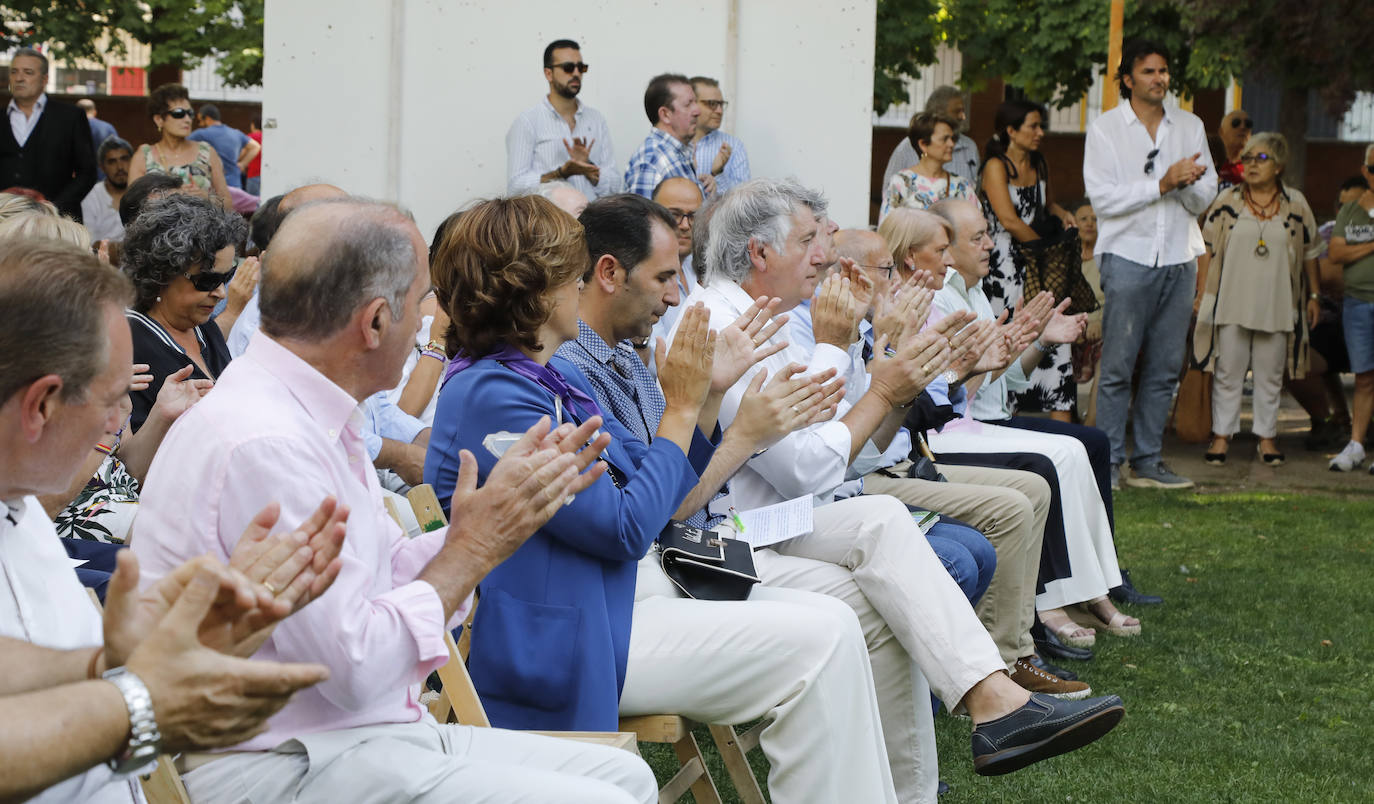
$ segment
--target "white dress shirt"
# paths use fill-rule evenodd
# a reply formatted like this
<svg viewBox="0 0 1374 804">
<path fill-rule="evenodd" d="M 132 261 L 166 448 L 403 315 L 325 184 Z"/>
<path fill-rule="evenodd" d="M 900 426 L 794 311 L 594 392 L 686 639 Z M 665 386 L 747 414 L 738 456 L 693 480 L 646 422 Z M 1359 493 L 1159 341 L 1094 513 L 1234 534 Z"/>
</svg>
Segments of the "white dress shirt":
<svg viewBox="0 0 1374 804">
<path fill-rule="evenodd" d="M 1000 421 L 1011 417 L 1014 413 L 1009 402 L 1009 394 L 1030 387 L 1030 382 L 1023 370 L 1019 356 L 1001 376 L 990 382 L 985 379 L 968 405 L 966 416 L 982 421 Z M 954 312 L 966 311 L 974 313 L 978 320 L 996 320 L 991 305 L 983 290 L 981 281 L 971 287 L 967 287 L 963 276 L 951 267 L 947 272 L 943 287 L 934 295 L 932 321 L 937 321 Z"/>
<path fill-rule="evenodd" d="M 32 116 L 26 116 L 13 99 L 8 104 L 7 111 L 13 135 L 19 146 L 23 147 L 43 113 L 47 99 L 46 93 L 41 93 L 35 102 Z"/>
<path fill-rule="evenodd" d="M 569 160 L 569 154 L 564 142 L 579 138 L 595 140 L 590 150 L 591 161 L 600 169 L 599 182 L 594 185 L 585 176 L 577 175 L 565 179 L 591 200 L 620 192 L 621 176 L 615 165 L 610 129 L 601 113 L 578 100 L 574 117 L 575 127 L 570 131 L 563 117 L 555 109 L 546 96 L 534 106 L 521 113 L 512 124 L 506 136 L 508 192 L 513 195 L 534 192 L 540 184 L 540 176 L 559 167 Z"/>
<path fill-rule="evenodd" d="M 790 434 L 747 462 L 731 480 L 732 504 L 739 510 L 751 509 L 814 494 L 817 505 L 833 502 L 835 490 L 845 481 L 851 443 L 850 430 L 839 420 L 851 406 L 842 401 L 834 418 Z M 810 355 L 790 345 L 753 367 L 725 394 L 719 414 L 719 426 L 727 429 L 736 416 L 745 391 L 757 370 L 767 369 L 771 379 L 792 362 L 806 365 L 810 374 L 834 368 L 840 376 L 851 370 L 851 361 L 848 352 L 828 344 L 819 344 Z M 718 278 L 711 285 L 699 288 L 684 302 L 684 307 L 702 301 L 710 311 L 710 329 L 718 330 L 733 323 L 754 301 L 738 284 Z M 774 343 L 788 339 L 784 328 L 769 340 Z"/>
<path fill-rule="evenodd" d="M 0 505 L 0 635 L 57 650 L 88 648 L 103 644 L 102 619 L 72 568 L 72 563 L 56 534 L 54 526 L 35 497 L 29 496 Z M 126 804 L 144 801 L 136 779 L 118 777 L 103 763 L 45 790 L 30 802 L 49 804 L 78 801 L 99 804 Z"/>
<path fill-rule="evenodd" d="M 123 241 L 125 231 L 116 207 L 104 181 L 98 181 L 83 200 L 81 204 L 83 223 L 89 231 L 93 241 L 106 240 L 118 242 Z"/>
<path fill-rule="evenodd" d="M 1201 120 L 1193 114 L 1166 106 L 1154 140 L 1126 100 L 1093 122 L 1087 134 L 1083 169 L 1085 186 L 1098 219 L 1098 237 L 1094 253 L 1098 258 L 1107 253 L 1144 265 L 1178 265 L 1200 256 L 1205 248 L 1196 218 L 1205 212 L 1217 194 L 1217 177 Z M 1158 183 L 1173 163 L 1196 154 L 1208 171 L 1195 183 L 1160 195 Z M 1147 161 L 1153 162 L 1151 172 L 1145 173 Z M 1158 153 L 1151 159 L 1148 154 L 1157 149 Z"/>
</svg>

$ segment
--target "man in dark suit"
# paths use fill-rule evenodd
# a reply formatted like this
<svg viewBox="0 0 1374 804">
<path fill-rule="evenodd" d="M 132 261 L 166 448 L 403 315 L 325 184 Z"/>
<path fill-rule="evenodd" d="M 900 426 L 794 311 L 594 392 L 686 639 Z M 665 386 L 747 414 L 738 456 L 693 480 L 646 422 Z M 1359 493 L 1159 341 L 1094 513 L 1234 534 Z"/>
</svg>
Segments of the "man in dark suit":
<svg viewBox="0 0 1374 804">
<path fill-rule="evenodd" d="M 42 193 L 64 214 L 81 221 L 81 202 L 96 180 L 96 168 L 90 130 L 85 114 L 74 106 L 49 99 L 44 92 L 48 74 L 48 58 L 33 48 L 20 48 L 11 59 L 9 85 L 12 98 L 7 107 L 8 125 L 0 126 L 0 187 L 17 186 L 34 189 Z"/>
</svg>

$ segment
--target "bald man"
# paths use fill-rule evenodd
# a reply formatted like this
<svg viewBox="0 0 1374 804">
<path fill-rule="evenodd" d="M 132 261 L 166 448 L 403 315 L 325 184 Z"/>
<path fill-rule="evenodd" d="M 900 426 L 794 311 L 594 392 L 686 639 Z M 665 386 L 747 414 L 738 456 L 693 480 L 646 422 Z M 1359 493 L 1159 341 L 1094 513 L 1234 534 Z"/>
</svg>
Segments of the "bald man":
<svg viewBox="0 0 1374 804">
<path fill-rule="evenodd" d="M 681 177 L 670 177 L 660 182 L 653 192 L 652 200 L 667 209 L 673 220 L 679 264 L 678 285 L 678 299 L 686 299 L 700 284 L 698 279 L 700 272 L 693 262 L 693 237 L 696 215 L 703 203 L 702 191 L 695 181 Z M 656 370 L 652 363 L 652 345 L 656 337 L 667 338 L 683 309 L 679 304 L 670 307 L 654 326 L 650 336 L 639 350 L 640 355 L 650 367 L 652 373 Z"/>
<path fill-rule="evenodd" d="M 921 457 L 920 433 L 893 440 L 896 447 L 881 453 L 870 442 L 854 463 L 863 470 L 863 493 L 892 495 L 906 504 L 958 519 L 982 533 L 995 550 L 996 569 L 982 596 L 976 600 L 975 611 L 991 636 L 1013 680 L 1026 689 L 1070 699 L 1084 698 L 1092 692 L 1087 684 L 1055 675 L 1058 670 L 1039 657 L 1030 631 L 1035 617 L 1034 601 L 1043 534 L 1052 496 L 1047 482 L 1033 473 L 1007 469 L 932 464 L 914 469 L 908 451 Z M 892 255 L 881 235 L 867 230 L 847 229 L 835 233 L 835 244 L 839 257 L 853 260 L 875 285 L 875 296 L 889 292 L 894 280 L 899 281 Z M 940 377 L 928 386 L 912 405 L 912 412 L 926 411 L 923 424 L 938 430 L 950 417 L 961 412 L 964 396 L 960 388 L 949 389 L 950 378 Z M 948 483 L 933 479 L 939 473 Z M 936 549 L 945 558 L 946 549 Z"/>
<path fill-rule="evenodd" d="M 350 510 L 339 578 L 321 599 L 295 616 L 313 615 L 275 630 L 257 654 L 263 658 L 307 656 L 329 668 L 331 677 L 311 695 L 299 695 L 271 721 L 268 731 L 221 754 L 183 756 L 184 783 L 197 804 L 246 801 L 469 801 L 654 802 L 658 794 L 653 775 L 638 757 L 618 749 L 501 730 L 437 724 L 417 699 L 421 682 L 448 658 L 444 631 L 463 621 L 475 583 L 522 544 L 567 498 L 590 483 L 582 471 L 593 457 L 575 452 L 601 420 L 550 436 L 542 422 L 506 453 L 478 492 L 473 471 L 457 482 L 452 526 L 408 540 L 386 513 L 359 431 L 361 401 L 395 384 L 420 324 L 420 300 L 430 286 L 426 244 L 408 216 L 390 205 L 345 199 L 305 205 L 286 218 L 266 257 L 261 292 L 262 328 L 196 407 L 202 414 L 179 421 L 149 471 L 139 526 L 138 552 L 147 585 L 180 563 L 179 555 L 223 554 L 237 542 L 241 518 L 269 497 L 281 500 L 282 518 L 291 522 L 307 501 L 333 496 Z M 583 453 L 600 454 L 601 438 Z"/>
</svg>

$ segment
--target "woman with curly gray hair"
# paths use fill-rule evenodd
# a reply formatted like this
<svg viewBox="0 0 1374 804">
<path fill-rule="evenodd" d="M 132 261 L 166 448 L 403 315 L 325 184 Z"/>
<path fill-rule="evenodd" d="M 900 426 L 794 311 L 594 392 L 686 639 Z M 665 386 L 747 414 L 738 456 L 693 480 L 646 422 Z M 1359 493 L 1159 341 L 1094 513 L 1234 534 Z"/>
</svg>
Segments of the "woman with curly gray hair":
<svg viewBox="0 0 1374 804">
<path fill-rule="evenodd" d="M 131 392 L 133 407 L 131 425 L 137 431 L 152 408 L 165 379 L 191 365 L 190 379 L 214 380 L 231 359 L 221 326 L 210 322 L 217 304 L 226 297 L 225 284 L 231 277 L 236 247 L 246 237 L 246 225 L 240 216 L 199 195 L 177 193 L 149 203 L 127 229 L 121 266 L 135 283 L 135 301 L 127 313 L 133 338 L 134 362 L 147 364 L 153 381 L 144 389 Z"/>
</svg>

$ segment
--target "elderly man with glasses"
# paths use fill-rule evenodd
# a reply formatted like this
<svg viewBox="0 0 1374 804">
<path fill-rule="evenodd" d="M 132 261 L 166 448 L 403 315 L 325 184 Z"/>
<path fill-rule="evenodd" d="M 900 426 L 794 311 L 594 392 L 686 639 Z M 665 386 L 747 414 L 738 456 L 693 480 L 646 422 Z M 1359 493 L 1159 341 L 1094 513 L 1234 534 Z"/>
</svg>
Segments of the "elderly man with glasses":
<svg viewBox="0 0 1374 804">
<path fill-rule="evenodd" d="M 535 192 L 544 182 L 566 181 L 590 199 L 620 192 L 620 175 L 615 167 L 611 134 L 603 114 L 577 99 L 590 65 L 582 61 L 578 42 L 561 38 L 549 44 L 544 51 L 543 70 L 550 92 L 541 102 L 523 112 L 512 124 L 506 136 L 508 193 L 515 194 Z"/>
</svg>

